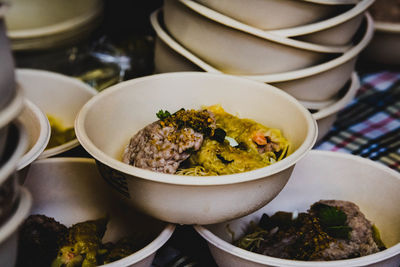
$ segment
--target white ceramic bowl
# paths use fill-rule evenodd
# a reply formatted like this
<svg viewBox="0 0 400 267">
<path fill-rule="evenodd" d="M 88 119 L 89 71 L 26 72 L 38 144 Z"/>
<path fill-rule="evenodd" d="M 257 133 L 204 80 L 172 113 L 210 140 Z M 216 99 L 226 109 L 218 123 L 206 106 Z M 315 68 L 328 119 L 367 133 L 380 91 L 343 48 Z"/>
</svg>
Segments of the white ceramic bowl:
<svg viewBox="0 0 400 267">
<path fill-rule="evenodd" d="M 11 40 L 13 50 L 31 50 L 52 48 L 71 44 L 88 36 L 99 24 L 103 8 L 103 1 L 99 0 L 71 0 L 67 1 L 57 0 L 36 0 L 33 2 L 30 0 L 13 0 L 9 9 L 5 16 L 8 27 L 8 35 Z"/>
<path fill-rule="evenodd" d="M 381 64 L 388 65 L 400 65 L 400 53 L 399 49 L 400 43 L 400 23 L 396 23 L 384 22 L 375 21 L 375 34 L 371 42 L 365 50 L 362 55 L 362 57 L 370 61 Z"/>
<path fill-rule="evenodd" d="M 282 36 L 295 38 L 295 39 L 317 44 L 335 46 L 341 46 L 352 43 L 352 39 L 357 32 L 362 22 L 365 13 L 368 9 L 376 0 L 361 0 L 350 9 L 331 18 L 310 24 L 306 25 L 302 25 L 297 27 L 277 30 L 271 31 L 267 31 L 271 34 L 276 34 Z"/>
<path fill-rule="evenodd" d="M 17 166 L 17 170 L 22 170 L 25 168 L 40 156 L 40 155 L 45 149 L 49 141 L 51 131 L 49 122 L 46 116 L 39 107 L 38 107 L 26 98 L 24 109 L 18 119 L 24 126 L 28 133 L 29 143 L 28 147 L 24 154 L 21 158 Z"/>
<path fill-rule="evenodd" d="M 245 215 L 259 208 L 274 198 L 285 185 L 295 164 L 313 145 L 317 136 L 317 125 L 311 114 L 295 99 L 277 88 L 261 83 L 233 76 L 198 72 L 180 72 L 147 76 L 120 83 L 101 92 L 85 104 L 78 115 L 75 125 L 77 137 L 83 147 L 97 160 L 103 176 L 122 197 L 136 208 L 161 220 L 184 224 L 202 223 L 207 224 Z M 219 103 L 226 111 L 244 118 L 250 118 L 269 127 L 281 129 L 286 138 L 290 140 L 292 154 L 277 163 L 252 171 L 231 175 L 201 177 L 176 175 L 154 172 L 129 165 L 122 162 L 122 152 L 132 136 L 146 125 L 156 120 L 155 113 L 161 109 L 175 111 L 183 107 L 199 109 L 204 105 L 211 105 Z M 253 196 L 243 199 L 243 195 Z M 268 117 L 264 114 L 275 114 Z"/>
<path fill-rule="evenodd" d="M 374 31 L 374 25 L 371 16 L 367 13 L 365 16 L 365 25 L 361 28 L 362 38 L 357 44 L 341 56 L 327 62 L 307 68 L 295 71 L 264 75 L 239 76 L 254 80 L 265 82 L 277 87 L 287 92 L 299 100 L 306 101 L 323 101 L 328 100 L 335 96 L 350 78 L 359 55 L 371 41 Z M 212 73 L 223 73 L 222 71 L 205 62 L 178 43 L 163 29 L 158 19 L 159 11 L 155 11 L 151 16 L 151 23 L 157 34 L 157 36 L 166 45 L 160 45 L 155 52 L 155 68 L 157 72 L 168 72 L 177 69 L 181 71 L 188 66 L 192 65 L 189 70 L 193 70 L 199 68 L 204 71 Z M 162 58 L 165 60 L 170 59 L 168 64 L 160 62 Z"/>
<path fill-rule="evenodd" d="M 75 78 L 69 77 L 65 75 L 47 71 L 30 69 L 16 69 L 17 83 L 22 87 L 27 98 L 40 108 L 46 115 L 49 114 L 60 120 L 65 127 L 73 127 L 75 118 L 82 106 L 92 97 L 98 92 L 95 89 Z M 44 150 L 38 158 L 43 158 L 58 155 L 76 147 L 80 144 L 77 139 L 73 139 L 65 144 Z"/>
<path fill-rule="evenodd" d="M 5 149 L 5 156 L 0 162 L 0 227 L 10 216 L 13 213 L 16 201 L 19 197 L 20 193 L 20 189 L 18 181 L 18 177 L 16 174 L 18 164 L 28 145 L 28 138 L 26 130 L 22 124 L 18 120 L 14 120 L 8 128 L 7 145 Z"/>
<path fill-rule="evenodd" d="M 397 206 L 400 201 L 400 174 L 384 165 L 362 157 L 336 152 L 312 150 L 298 163 L 288 184 L 276 198 L 263 208 L 252 214 L 233 221 L 207 226 L 194 226 L 197 231 L 207 242 L 217 264 L 222 267 L 246 266 L 250 267 L 254 266 L 297 267 L 303 266 L 312 267 L 354 266 L 397 267 L 400 262 L 400 211 Z M 321 199 L 334 199 L 351 201 L 357 204 L 368 219 L 374 223 L 380 231 L 382 239 L 388 249 L 368 256 L 346 260 L 320 262 L 322 261 L 311 262 L 286 260 L 258 254 L 241 249 L 230 244 L 231 237 L 226 228 L 227 224 L 234 233 L 236 237 L 240 237 L 250 221 L 258 221 L 263 213 L 272 214 L 278 211 L 305 211 L 313 203 Z"/>
<path fill-rule="evenodd" d="M 8 104 L 16 94 L 16 87 L 14 71 L 15 65 L 13 57 L 9 40 L 7 36 L 7 28 L 4 21 L 0 14 L 0 51 L 1 65 L 2 65 L 0 73 L 0 114 L 3 108 L 8 105 Z M 4 9 L 0 6 L 0 13 L 2 12 L 1 9 Z"/>
<path fill-rule="evenodd" d="M 24 186 L 31 192 L 34 202 L 30 214 L 42 214 L 52 217 L 59 222 L 68 226 L 79 222 L 101 218 L 106 213 L 110 216 L 103 242 L 116 241 L 122 237 L 127 237 L 133 234 L 142 234 L 150 240 L 143 248 L 132 254 L 119 260 L 102 266 L 113 267 L 125 266 L 136 267 L 149 267 L 158 249 L 168 241 L 175 229 L 174 225 L 159 221 L 135 212 L 121 202 L 112 194 L 107 183 L 101 178 L 93 159 L 81 158 L 51 158 L 37 161 L 32 164 Z"/>
<path fill-rule="evenodd" d="M 360 87 L 360 81 L 358 75 L 354 72 L 353 72 L 351 80 L 346 92 L 343 96 L 331 104 L 325 107 L 318 110 L 317 112 L 313 113 L 313 117 L 316 119 L 318 126 L 318 134 L 317 143 L 327 134 L 336 120 L 338 113 L 348 105 L 354 98 L 357 92 Z"/>
<path fill-rule="evenodd" d="M 175 39 L 193 53 L 205 61 L 229 74 L 242 75 L 257 75 L 275 73 L 294 70 L 314 65 L 328 60 L 329 58 L 345 51 L 347 48 L 328 47 L 304 42 L 262 32 L 253 32 L 245 31 L 232 24 L 221 21 L 217 21 L 211 12 L 204 12 L 200 14 L 179 1 L 171 0 L 165 0 L 163 8 L 164 21 L 166 28 Z"/>
<path fill-rule="evenodd" d="M 6 146 L 6 142 L 8 135 L 8 129 L 10 124 L 13 120 L 17 118 L 22 111 L 24 104 L 24 96 L 23 92 L 21 88 L 17 87 L 15 95 L 11 101 L 0 112 L 0 160 L 3 158 L 4 154 L 4 150 Z"/>
<path fill-rule="evenodd" d="M 342 10 L 342 5 L 349 4 L 355 5 L 356 1 L 307 1 L 285 0 L 204 0 L 195 0 L 198 2 L 232 18 L 257 28 L 264 30 L 269 30 L 287 28 L 304 25 L 325 19 L 335 15 Z"/>
<path fill-rule="evenodd" d="M 14 267 L 16 262 L 17 256 L 18 227 L 20 226 L 28 215 L 33 201 L 30 192 L 24 188 L 21 188 L 21 192 L 17 208 L 15 212 L 0 228 L 0 266 L 5 267 Z"/>
</svg>

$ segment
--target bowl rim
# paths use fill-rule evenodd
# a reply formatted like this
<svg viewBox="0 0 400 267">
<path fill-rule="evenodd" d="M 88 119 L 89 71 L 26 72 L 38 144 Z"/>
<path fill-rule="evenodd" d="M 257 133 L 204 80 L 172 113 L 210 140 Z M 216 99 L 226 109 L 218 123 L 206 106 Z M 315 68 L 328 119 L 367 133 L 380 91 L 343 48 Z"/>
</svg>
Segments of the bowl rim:
<svg viewBox="0 0 400 267">
<path fill-rule="evenodd" d="M 370 14 L 367 12 L 364 14 L 367 25 L 364 36 L 360 42 L 344 53 L 340 56 L 329 61 L 321 64 L 306 68 L 293 71 L 274 74 L 258 75 L 237 75 L 238 77 L 242 77 L 267 83 L 285 82 L 305 78 L 311 76 L 330 70 L 355 58 L 371 41 L 374 33 L 374 22 Z M 189 51 L 172 38 L 162 27 L 158 20 L 158 17 L 162 10 L 161 8 L 153 12 L 150 17 L 150 21 L 157 35 L 166 45 L 185 58 L 206 72 L 211 73 L 224 73 L 205 62 Z"/>
<path fill-rule="evenodd" d="M 126 81 L 117 84 L 101 92 L 88 101 L 81 109 L 75 121 L 75 129 L 76 135 L 80 143 L 85 150 L 101 163 L 127 175 L 156 182 L 168 184 L 202 186 L 231 184 L 261 179 L 266 176 L 280 172 L 292 166 L 306 154 L 312 147 L 315 144 L 318 133 L 318 129 L 317 122 L 308 110 L 292 96 L 285 92 L 273 86 L 246 79 L 231 75 L 225 75 L 202 72 L 174 72 L 170 73 L 155 74 Z M 254 170 L 242 173 L 217 176 L 202 176 L 199 180 L 199 176 L 186 176 L 171 174 L 160 173 L 132 166 L 127 164 L 108 155 L 97 147 L 90 139 L 86 133 L 85 129 L 86 117 L 91 108 L 100 100 L 107 97 L 120 90 L 126 90 L 125 88 L 131 88 L 136 84 L 144 81 L 168 77 L 171 79 L 178 76 L 180 77 L 184 76 L 211 77 L 221 79 L 237 80 L 239 82 L 266 88 L 262 90 L 270 91 L 285 98 L 302 112 L 305 119 L 309 133 L 303 142 L 294 152 L 284 159 L 268 166 Z"/>
<path fill-rule="evenodd" d="M 28 146 L 28 136 L 27 131 L 17 117 L 11 124 L 15 126 L 19 133 L 18 140 L 14 149 L 12 153 L 8 159 L 0 167 L 0 184 L 1 184 L 8 179 L 8 178 L 16 169 L 20 159 L 25 152 Z"/>
<path fill-rule="evenodd" d="M 72 31 L 90 23 L 98 17 L 102 13 L 103 9 L 103 2 L 99 0 L 94 0 L 94 4 L 84 13 L 78 16 L 67 19 L 66 20 L 52 25 L 36 28 L 17 30 L 13 30 L 9 29 L 7 33 L 8 37 L 12 40 L 16 39 L 21 39 L 40 38 L 53 35 L 58 34 L 65 32 Z M 7 21 L 7 16 L 5 16 L 5 17 Z"/>
<path fill-rule="evenodd" d="M 329 116 L 337 112 L 338 112 L 347 106 L 354 98 L 357 92 L 361 85 L 359 75 L 355 72 L 353 72 L 351 76 L 351 83 L 347 91 L 344 95 L 344 96 L 340 98 L 330 105 L 325 107 L 314 113 L 313 112 L 313 117 L 317 120 L 319 120 Z"/>
<path fill-rule="evenodd" d="M 57 79 L 63 82 L 68 83 L 72 85 L 76 85 L 76 87 L 92 95 L 92 97 L 96 95 L 98 91 L 84 82 L 76 78 L 71 77 L 66 75 L 50 71 L 44 70 L 35 69 L 27 68 L 17 68 L 15 72 L 16 72 L 17 81 L 25 75 L 30 75 L 42 77 L 44 81 L 47 78 Z M 38 159 L 49 158 L 47 157 L 55 156 L 70 150 L 78 146 L 79 146 L 79 142 L 76 137 L 74 139 L 61 145 L 51 148 L 47 149 L 45 148 L 43 152 L 39 155 Z"/>
<path fill-rule="evenodd" d="M 22 224 L 24 220 L 28 215 L 32 205 L 33 201 L 32 197 L 29 191 L 25 187 L 21 186 L 20 191 L 20 195 L 18 199 L 18 206 L 15 212 L 9 217 L 7 221 L 4 222 L 0 229 L 0 243 L 1 243 L 8 238 L 13 234 L 17 234 L 18 227 Z"/>
<path fill-rule="evenodd" d="M 400 242 L 395 245 L 384 250 L 373 254 L 357 258 L 343 260 L 329 261 L 301 261 L 282 259 L 263 255 L 248 251 L 235 246 L 223 240 L 202 225 L 193 225 L 194 228 L 208 243 L 213 245 L 219 249 L 240 258 L 261 264 L 274 264 L 274 266 L 290 266 L 297 267 L 304 266 L 302 267 L 320 266 L 323 262 L 323 266 L 334 266 L 338 267 L 345 266 L 364 266 L 384 260 L 399 254 L 400 252 Z M 308 153 L 315 156 L 342 158 L 353 161 L 361 162 L 372 166 L 386 172 L 400 180 L 400 173 L 382 164 L 360 156 L 339 152 L 319 150 L 312 150 Z M 380 258 L 382 254 L 384 258 Z"/>
<path fill-rule="evenodd" d="M 313 52 L 326 53 L 343 53 L 350 49 L 351 45 L 336 46 L 322 45 L 304 41 L 288 38 L 284 36 L 276 34 L 272 34 L 270 31 L 266 31 L 250 26 L 225 15 L 194 1 L 190 0 L 177 0 L 182 4 L 188 8 L 201 15 L 205 18 L 233 29 L 238 30 L 251 35 L 273 42 L 290 47 L 309 51 Z M 365 1 L 375 1 L 373 0 L 362 0 Z"/>
<path fill-rule="evenodd" d="M 355 4 L 359 2 L 359 0 L 301 0 L 307 2 L 322 4 L 325 5 L 348 5 Z"/>
<path fill-rule="evenodd" d="M 379 32 L 396 33 L 400 33 L 400 22 L 398 23 L 391 22 L 387 22 L 376 20 L 375 21 L 375 30 Z"/>
<path fill-rule="evenodd" d="M 45 149 L 49 141 L 50 137 L 51 130 L 49 122 L 46 116 L 39 107 L 38 107 L 31 101 L 25 98 L 25 107 L 33 113 L 39 122 L 39 135 L 34 145 L 27 151 L 25 153 L 20 159 L 18 163 L 17 170 L 21 170 L 30 164 L 40 156 L 40 155 Z"/>
<path fill-rule="evenodd" d="M 4 127 L 17 117 L 21 113 L 24 106 L 24 98 L 25 100 L 23 89 L 17 85 L 15 88 L 15 92 L 14 96 L 8 104 L 4 108 L 0 110 L 0 128 Z"/>
<path fill-rule="evenodd" d="M 368 9 L 376 0 L 361 0 L 355 5 L 350 9 L 336 16 L 324 20 L 309 24 L 290 28 L 267 31 L 272 34 L 276 34 L 281 36 L 292 37 L 305 35 L 310 34 L 329 29 L 338 25 L 346 22 L 360 15 Z"/>
<path fill-rule="evenodd" d="M 121 259 L 110 263 L 98 266 L 110 267 L 129 266 L 134 263 L 139 261 L 149 256 L 154 253 L 167 242 L 175 231 L 176 225 L 168 222 L 164 222 L 165 226 L 155 238 L 145 246 L 132 254 Z M 65 163 L 82 163 L 96 166 L 95 160 L 93 158 L 77 157 L 54 157 L 52 158 L 46 158 L 38 160 L 33 163 L 35 165 L 47 164 L 58 163 L 56 164 Z"/>
</svg>

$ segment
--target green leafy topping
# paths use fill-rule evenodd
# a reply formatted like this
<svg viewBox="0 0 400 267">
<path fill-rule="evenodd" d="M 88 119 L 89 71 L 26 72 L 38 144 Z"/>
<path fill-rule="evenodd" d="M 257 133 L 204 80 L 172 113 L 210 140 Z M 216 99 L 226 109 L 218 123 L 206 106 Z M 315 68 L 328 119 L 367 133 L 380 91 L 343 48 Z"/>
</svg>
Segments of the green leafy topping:
<svg viewBox="0 0 400 267">
<path fill-rule="evenodd" d="M 216 128 L 214 131 L 214 133 L 212 137 L 210 138 L 216 140 L 217 142 L 222 143 L 224 142 L 226 136 L 226 132 L 222 129 L 220 128 Z"/>
<path fill-rule="evenodd" d="M 386 247 L 382 240 L 381 239 L 379 231 L 377 227 L 375 226 L 377 225 L 373 225 L 372 228 L 372 232 L 373 238 L 378 247 L 381 251 L 386 249 Z"/>
<path fill-rule="evenodd" d="M 352 230 L 352 228 L 348 226 L 346 222 L 347 220 L 347 216 L 344 212 L 337 208 L 321 203 L 319 203 L 312 206 L 312 209 L 315 210 L 320 221 L 321 225 L 329 235 L 333 237 L 347 239 L 351 236 L 349 235 Z"/>
<path fill-rule="evenodd" d="M 159 110 L 156 114 L 157 117 L 161 120 L 163 120 L 170 116 L 171 116 L 170 112 L 166 110 L 165 111 L 161 110 Z"/>
</svg>

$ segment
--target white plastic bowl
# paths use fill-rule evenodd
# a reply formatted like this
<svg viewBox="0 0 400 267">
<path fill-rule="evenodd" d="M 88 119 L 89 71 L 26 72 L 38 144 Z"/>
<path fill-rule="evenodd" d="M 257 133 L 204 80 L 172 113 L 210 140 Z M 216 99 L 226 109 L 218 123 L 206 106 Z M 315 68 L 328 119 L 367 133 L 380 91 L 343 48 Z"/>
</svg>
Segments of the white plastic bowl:
<svg viewBox="0 0 400 267">
<path fill-rule="evenodd" d="M 367 13 L 365 16 L 365 25 L 359 30 L 362 30 L 362 39 L 353 47 L 341 56 L 324 63 L 295 71 L 264 75 L 238 76 L 271 84 L 287 92 L 299 100 L 306 101 L 323 101 L 328 100 L 335 96 L 350 78 L 359 55 L 371 41 L 374 33 L 374 25 L 371 16 Z M 172 38 L 162 27 L 158 19 L 159 11 L 155 11 L 151 16 L 151 23 L 156 32 L 159 39 L 163 41 L 165 45 L 160 45 L 155 52 L 155 70 L 160 73 L 175 70 L 183 71 L 188 66 L 192 65 L 189 70 L 199 68 L 204 71 L 212 73 L 223 73 L 222 71 L 214 67 L 202 60 L 194 54 L 190 52 Z M 161 57 L 165 60 L 169 59 L 169 64 L 160 62 Z"/>
<path fill-rule="evenodd" d="M 75 78 L 69 77 L 65 75 L 47 71 L 30 69 L 16 69 L 17 83 L 22 87 L 27 98 L 40 108 L 46 115 L 48 114 L 53 116 L 61 121 L 65 127 L 73 127 L 76 116 L 83 105 L 92 97 L 97 94 L 96 90 L 83 82 Z M 63 153 L 80 145 L 76 138 L 66 143 L 52 148 L 46 149 L 40 154 L 39 158 L 45 158 Z"/>
<path fill-rule="evenodd" d="M 120 83 L 101 92 L 85 104 L 78 115 L 75 125 L 77 137 L 84 149 L 97 160 L 102 174 L 112 187 L 117 190 L 124 199 L 136 208 L 161 220 L 184 224 L 200 223 L 205 224 L 223 221 L 250 213 L 273 199 L 285 185 L 296 162 L 313 146 L 317 136 L 317 125 L 311 114 L 295 99 L 281 90 L 262 83 L 227 75 L 193 72 L 180 72 L 147 76 Z M 250 118 L 269 127 L 281 129 L 284 135 L 291 143 L 292 154 L 280 161 L 269 166 L 252 171 L 231 175 L 201 177 L 176 175 L 154 172 L 129 165 L 122 162 L 122 152 L 132 136 L 146 125 L 156 120 L 155 114 L 161 109 L 175 111 L 181 108 L 198 109 L 205 105 L 221 104 L 226 111 L 244 118 Z M 243 195 L 252 196 L 243 199 Z"/>
<path fill-rule="evenodd" d="M 28 133 L 29 143 L 28 147 L 24 154 L 20 159 L 17 168 L 17 170 L 21 171 L 38 158 L 45 149 L 49 141 L 51 131 L 49 122 L 45 114 L 37 106 L 27 99 L 25 99 L 25 105 L 24 109 L 21 114 L 18 118 Z"/>
<path fill-rule="evenodd" d="M 335 46 L 342 46 L 351 43 L 353 38 L 362 22 L 365 12 L 367 12 L 369 7 L 376 1 L 374 0 L 361 0 L 350 9 L 334 17 L 307 25 L 302 25 L 297 27 L 270 31 L 267 33 L 288 37 L 295 37 L 295 39 L 317 44 Z"/>
<path fill-rule="evenodd" d="M 400 212 L 398 205 L 400 201 L 400 174 L 386 166 L 361 157 L 337 152 L 311 150 L 297 165 L 290 180 L 287 185 L 277 197 L 267 205 L 256 212 L 236 220 L 208 226 L 195 226 L 196 231 L 206 240 L 217 264 L 221 267 L 247 266 L 304 267 L 343 267 L 367 266 L 382 267 L 397 267 L 400 262 Z M 241 237 L 250 221 L 258 221 L 263 213 L 272 214 L 278 211 L 305 211 L 313 203 L 321 199 L 334 199 L 351 201 L 357 204 L 368 219 L 374 223 L 380 231 L 381 237 L 388 249 L 371 255 L 347 260 L 321 262 L 321 261 L 310 262 L 286 260 L 254 253 L 236 247 L 230 243 L 232 238 L 227 229 L 227 224 L 237 237 Z"/>
<path fill-rule="evenodd" d="M 287 28 L 304 25 L 331 17 L 341 11 L 342 5 L 350 4 L 354 5 L 357 1 L 308 1 L 286 0 L 205 0 L 195 0 L 198 2 L 232 18 L 257 28 L 264 30 L 269 30 Z"/>
<path fill-rule="evenodd" d="M 365 50 L 362 55 L 363 58 L 376 63 L 387 65 L 400 65 L 400 53 L 399 49 L 400 45 L 400 23 L 396 23 L 384 22 L 375 21 L 375 34 L 371 42 Z"/>
<path fill-rule="evenodd" d="M 263 32 L 259 33 L 246 31 L 229 22 L 217 20 L 215 16 L 210 12 L 199 13 L 184 5 L 182 2 L 173 0 L 165 0 L 163 8 L 164 22 L 169 32 L 177 41 L 199 57 L 227 73 L 237 75 L 257 75 L 275 73 L 294 70 L 310 66 L 327 61 L 330 57 L 335 56 L 347 50 L 347 48 L 328 47 L 304 42 Z"/>
<path fill-rule="evenodd" d="M 4 154 L 4 150 L 6 146 L 6 142 L 8 135 L 8 129 L 10 124 L 13 120 L 17 118 L 22 111 L 24 104 L 24 96 L 23 92 L 21 88 L 17 87 L 15 95 L 11 101 L 9 102 L 5 108 L 1 110 L 0 115 L 0 160 L 3 158 Z"/>
<path fill-rule="evenodd" d="M 35 0 L 34 2 L 30 0 L 13 0 L 9 9 L 4 16 L 8 26 L 8 35 L 11 41 L 13 50 L 31 50 L 52 48 L 75 43 L 77 41 L 87 37 L 98 25 L 103 11 L 103 1 L 99 0 L 71 0 L 67 1 L 59 0 Z"/>
<path fill-rule="evenodd" d="M 143 248 L 132 254 L 119 260 L 102 266 L 113 267 L 127 266 L 132 267 L 149 267 L 158 249 L 165 244 L 174 232 L 175 226 L 164 222 L 158 221 L 133 211 L 116 198 L 109 189 L 108 184 L 101 178 L 93 159 L 81 158 L 50 158 L 37 161 L 32 164 L 24 186 L 31 192 L 34 202 L 30 214 L 44 214 L 68 226 L 79 222 L 101 218 L 107 213 L 110 217 L 106 232 L 102 242 L 114 242 L 123 237 L 127 237 L 133 234 L 141 234 L 151 240 Z"/>
<path fill-rule="evenodd" d="M 14 267 L 16 262 L 17 256 L 18 227 L 20 226 L 28 215 L 33 201 L 30 192 L 24 188 L 21 188 L 21 192 L 17 208 L 15 212 L 0 228 L 0 266 L 5 267 Z"/>
<path fill-rule="evenodd" d="M 17 166 L 28 145 L 28 138 L 26 130 L 22 124 L 17 120 L 13 120 L 8 128 L 7 146 L 5 150 L 6 152 L 4 158 L 0 162 L 0 229 L 5 220 L 7 220 L 14 211 L 15 204 L 20 194 L 20 189 L 18 181 L 18 176 L 16 176 Z"/>
<path fill-rule="evenodd" d="M 336 120 L 338 113 L 348 105 L 354 98 L 357 92 L 360 87 L 360 81 L 358 75 L 354 72 L 353 72 L 350 84 L 346 93 L 342 97 L 338 99 L 333 103 L 325 107 L 318 110 L 317 112 L 313 113 L 313 117 L 316 119 L 318 126 L 318 134 L 317 143 L 327 134 Z"/>
</svg>

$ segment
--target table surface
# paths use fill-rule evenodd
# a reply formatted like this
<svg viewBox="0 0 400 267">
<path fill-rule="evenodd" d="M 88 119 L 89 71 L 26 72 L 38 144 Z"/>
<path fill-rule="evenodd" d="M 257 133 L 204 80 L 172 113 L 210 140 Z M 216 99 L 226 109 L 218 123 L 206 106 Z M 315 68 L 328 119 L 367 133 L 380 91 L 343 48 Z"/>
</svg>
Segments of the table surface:
<svg viewBox="0 0 400 267">
<path fill-rule="evenodd" d="M 104 90 L 109 86 L 122 81 L 152 74 L 153 70 L 153 52 L 155 35 L 150 26 L 149 19 L 149 14 L 154 10 L 162 5 L 162 1 L 145 1 L 139 5 L 137 1 L 105 0 L 105 10 L 103 20 L 99 27 L 89 38 L 71 46 L 50 50 L 30 52 L 15 52 L 16 67 L 21 68 L 29 68 L 49 70 L 75 77 L 79 77 L 99 90 Z M 361 86 L 352 102 L 339 112 L 337 119 L 327 135 L 316 145 L 314 149 L 335 151 L 339 153 L 348 153 L 368 158 L 381 163 L 395 170 L 400 171 L 400 68 L 392 66 L 384 66 L 367 62 L 360 57 L 355 68 L 361 79 Z M 153 267 L 192 266 L 216 266 L 208 250 L 206 242 L 195 232 L 191 226 L 178 225 L 177 229 L 170 240 L 159 251 L 153 263 Z M 61 155 L 67 157 L 91 157 L 80 146 Z"/>
</svg>

